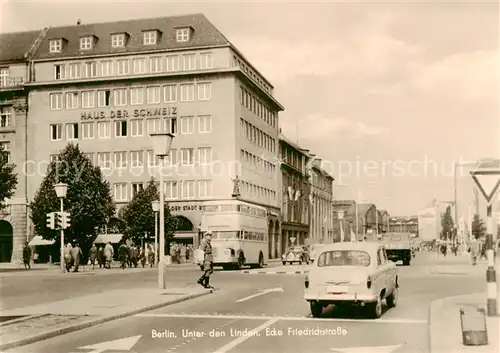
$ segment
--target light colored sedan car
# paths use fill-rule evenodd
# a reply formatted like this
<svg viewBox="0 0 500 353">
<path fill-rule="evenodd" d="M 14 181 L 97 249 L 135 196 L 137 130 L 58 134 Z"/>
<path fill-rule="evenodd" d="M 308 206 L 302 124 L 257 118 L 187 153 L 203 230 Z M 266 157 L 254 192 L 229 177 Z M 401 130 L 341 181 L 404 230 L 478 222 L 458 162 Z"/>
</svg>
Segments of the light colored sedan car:
<svg viewBox="0 0 500 353">
<path fill-rule="evenodd" d="M 305 283 L 304 299 L 309 302 L 312 316 L 317 318 L 321 315 L 323 308 L 331 304 L 339 306 L 346 304 L 353 304 L 368 308 L 370 315 L 374 318 L 382 317 L 382 303 L 384 299 L 389 307 L 396 306 L 398 298 L 398 276 L 396 264 L 388 259 L 384 247 L 377 243 L 365 242 L 349 243 L 337 243 L 324 246 L 306 278 Z"/>
<path fill-rule="evenodd" d="M 322 248 L 326 245 L 324 244 L 313 244 L 309 246 L 310 252 L 310 259 L 312 262 L 316 261 L 317 258 Z"/>
</svg>

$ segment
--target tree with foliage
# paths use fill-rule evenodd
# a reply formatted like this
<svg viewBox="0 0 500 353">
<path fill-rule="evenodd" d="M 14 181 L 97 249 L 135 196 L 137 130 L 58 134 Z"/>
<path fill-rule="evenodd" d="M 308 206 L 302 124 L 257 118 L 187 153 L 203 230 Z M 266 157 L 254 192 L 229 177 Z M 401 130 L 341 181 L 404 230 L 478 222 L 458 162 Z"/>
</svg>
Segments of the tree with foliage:
<svg viewBox="0 0 500 353">
<path fill-rule="evenodd" d="M 64 150 L 58 155 L 58 160 L 53 162 L 48 166 L 46 175 L 38 189 L 31 205 L 31 217 L 37 234 L 41 235 L 45 239 L 55 239 L 58 244 L 58 232 L 48 228 L 46 222 L 46 213 L 60 211 L 60 202 L 54 190 L 54 185 L 61 182 L 68 184 L 67 196 L 63 199 L 65 212 L 70 212 L 71 225 L 65 232 L 65 242 L 78 242 L 84 250 L 94 239 L 97 230 L 104 226 L 115 213 L 115 208 L 109 184 L 104 178 L 99 167 L 93 166 L 91 162 L 80 150 L 78 145 L 68 144 Z"/>
<path fill-rule="evenodd" d="M 124 234 L 127 238 L 131 238 L 135 244 L 141 244 L 141 241 L 146 235 L 154 237 L 155 231 L 155 214 L 152 208 L 152 202 L 159 199 L 159 192 L 157 184 L 152 178 L 145 188 L 137 193 L 129 203 L 120 210 L 119 217 L 124 225 Z M 166 254 L 169 254 L 170 244 L 173 234 L 178 227 L 178 219 L 170 214 L 169 207 L 165 202 L 164 215 Z"/>
<path fill-rule="evenodd" d="M 10 198 L 14 195 L 16 187 L 18 182 L 17 175 L 14 171 L 15 165 L 8 163 L 8 152 L 4 151 L 2 146 L 0 144 L 0 211 L 6 207 L 5 200 Z"/>
<path fill-rule="evenodd" d="M 472 235 L 477 239 L 485 235 L 486 235 L 486 226 L 483 219 L 481 218 L 479 214 L 475 214 L 473 218 L 472 225 L 471 224 L 472 231 Z"/>
<path fill-rule="evenodd" d="M 441 239 L 444 240 L 451 240 L 454 234 L 454 223 L 451 212 L 451 206 L 448 206 L 445 212 L 442 216 L 441 221 L 442 230 L 441 235 Z"/>
</svg>

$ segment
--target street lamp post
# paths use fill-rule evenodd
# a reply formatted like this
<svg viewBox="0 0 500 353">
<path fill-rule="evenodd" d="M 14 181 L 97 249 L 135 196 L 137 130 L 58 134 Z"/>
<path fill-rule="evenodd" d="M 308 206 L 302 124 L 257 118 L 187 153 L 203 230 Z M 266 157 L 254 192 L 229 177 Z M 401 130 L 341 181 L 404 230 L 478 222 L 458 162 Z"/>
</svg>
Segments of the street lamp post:
<svg viewBox="0 0 500 353">
<path fill-rule="evenodd" d="M 165 257 L 165 231 L 164 226 L 165 222 L 164 207 L 165 200 L 164 189 L 163 170 L 165 157 L 169 155 L 172 142 L 174 135 L 170 133 L 162 132 L 160 133 L 154 133 L 150 134 L 153 144 L 154 153 L 159 159 L 160 189 L 159 216 L 160 220 L 159 233 L 160 258 L 158 266 L 158 285 L 160 289 L 166 289 L 165 267 L 166 265 L 164 257 Z"/>
<path fill-rule="evenodd" d="M 57 196 L 60 200 L 60 208 L 61 216 L 63 215 L 64 209 L 64 204 L 63 199 L 66 198 L 68 185 L 64 183 L 59 183 L 54 185 L 54 188 Z M 65 272 L 64 257 L 64 230 L 62 225 L 60 225 L 60 264 L 62 272 Z"/>
<path fill-rule="evenodd" d="M 160 206 L 160 202 L 156 200 L 151 202 L 152 206 L 152 207 L 155 217 L 155 230 L 154 243 L 155 241 L 154 248 L 154 265 L 157 266 L 158 250 L 158 214 Z"/>
</svg>

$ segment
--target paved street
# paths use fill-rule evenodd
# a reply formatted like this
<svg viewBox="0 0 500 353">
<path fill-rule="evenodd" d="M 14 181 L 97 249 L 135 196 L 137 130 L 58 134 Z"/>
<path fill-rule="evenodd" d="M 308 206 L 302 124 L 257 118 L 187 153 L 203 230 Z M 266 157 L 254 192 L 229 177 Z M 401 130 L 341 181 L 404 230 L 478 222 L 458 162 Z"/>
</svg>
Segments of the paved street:
<svg viewBox="0 0 500 353">
<path fill-rule="evenodd" d="M 9 351 L 19 353 L 23 352 L 64 353 L 97 351 L 106 346 L 93 346 L 99 343 L 125 338 L 129 339 L 118 343 L 121 351 L 146 352 L 194 353 L 201 352 L 234 353 L 257 352 L 311 352 L 313 346 L 315 352 L 342 352 L 349 347 L 366 347 L 363 352 L 376 352 L 374 347 L 387 346 L 386 351 L 393 349 L 395 353 L 414 352 L 428 352 L 428 309 L 431 301 L 444 297 L 481 291 L 484 286 L 484 276 L 478 272 L 471 275 L 442 275 L 425 273 L 428 268 L 447 262 L 467 264 L 467 258 L 436 259 L 434 254 L 420 253 L 410 267 L 399 267 L 401 288 L 399 304 L 396 308 L 386 311 L 380 320 L 372 320 L 365 318 L 362 311 L 354 313 L 340 312 L 329 307 L 319 319 L 310 318 L 308 304 L 302 300 L 303 275 L 250 275 L 239 272 L 216 272 L 214 278 L 217 290 L 214 294 L 153 311 L 114 321 Z M 172 277 L 178 276 L 187 279 L 197 276 L 199 272 L 194 270 L 170 271 Z M 237 337 L 246 331 L 257 331 L 254 337 L 249 336 Z M 110 282 L 111 277 L 107 276 L 102 285 Z M 262 294 L 260 290 L 275 290 Z M 306 329 L 313 329 L 307 336 Z M 155 275 L 149 271 L 146 276 Z"/>
</svg>

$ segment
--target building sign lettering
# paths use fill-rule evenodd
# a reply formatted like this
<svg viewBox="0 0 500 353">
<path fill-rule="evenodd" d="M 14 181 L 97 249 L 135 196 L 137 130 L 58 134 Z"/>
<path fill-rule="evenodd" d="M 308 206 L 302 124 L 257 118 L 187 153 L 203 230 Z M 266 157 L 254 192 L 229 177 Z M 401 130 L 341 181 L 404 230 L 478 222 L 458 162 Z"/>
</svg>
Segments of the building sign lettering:
<svg viewBox="0 0 500 353">
<path fill-rule="evenodd" d="M 105 111 L 81 112 L 81 120 L 121 119 L 133 117 L 134 118 L 157 117 L 177 117 L 177 107 L 163 107 L 161 108 L 145 108 L 129 110 L 124 109 Z"/>
<path fill-rule="evenodd" d="M 191 204 L 193 205 L 173 205 L 169 207 L 169 208 L 171 212 L 188 211 L 201 211 L 203 210 L 203 206 L 201 205 Z"/>
</svg>

